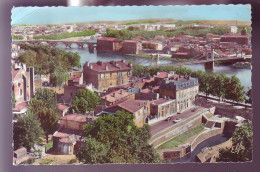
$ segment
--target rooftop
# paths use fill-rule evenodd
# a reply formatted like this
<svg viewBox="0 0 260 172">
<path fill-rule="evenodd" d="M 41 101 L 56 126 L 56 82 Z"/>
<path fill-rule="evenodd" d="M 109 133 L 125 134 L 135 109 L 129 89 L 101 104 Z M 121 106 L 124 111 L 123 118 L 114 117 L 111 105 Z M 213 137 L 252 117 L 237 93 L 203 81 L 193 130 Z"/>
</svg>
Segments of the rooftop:
<svg viewBox="0 0 260 172">
<path fill-rule="evenodd" d="M 121 89 L 119 90 L 118 90 L 102 97 L 100 98 L 103 99 L 104 99 L 110 102 L 114 102 L 130 95 L 130 93 L 122 89 Z"/>
<path fill-rule="evenodd" d="M 130 70 L 131 70 L 131 65 L 127 63 L 126 64 L 123 60 L 121 61 L 117 61 L 103 62 L 99 61 L 95 63 L 89 63 L 90 68 L 92 65 L 92 70 L 100 72 L 113 71 Z"/>
<path fill-rule="evenodd" d="M 93 118 L 91 119 L 95 120 L 95 117 L 89 115 L 77 114 L 68 114 L 68 115 L 61 117 L 60 116 L 60 120 L 65 120 L 79 122 L 87 122 L 87 118 Z"/>
</svg>

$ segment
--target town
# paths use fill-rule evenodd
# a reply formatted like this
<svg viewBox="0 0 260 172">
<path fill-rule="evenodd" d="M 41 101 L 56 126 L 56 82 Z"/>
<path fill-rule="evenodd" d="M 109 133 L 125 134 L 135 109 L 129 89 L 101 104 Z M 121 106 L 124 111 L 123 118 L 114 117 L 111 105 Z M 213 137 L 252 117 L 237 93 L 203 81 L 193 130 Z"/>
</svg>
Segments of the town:
<svg viewBox="0 0 260 172">
<path fill-rule="evenodd" d="M 229 25 L 204 24 L 197 21 L 168 23 L 163 21 L 148 20 L 136 22 L 107 24 L 103 23 L 52 25 L 12 25 L 12 80 L 13 102 L 14 150 L 14 164 L 70 164 L 93 163 L 144 163 L 177 162 L 211 162 L 222 161 L 225 151 L 232 150 L 236 143 L 232 139 L 237 130 L 252 130 L 252 110 L 251 89 L 245 91 L 239 79 L 235 76 L 230 77 L 224 74 L 217 74 L 213 72 L 216 65 L 226 64 L 238 67 L 250 67 L 252 58 L 250 25 L 237 21 Z M 68 50 L 77 49 L 91 53 L 100 53 L 104 56 L 115 54 L 126 58 L 104 60 L 100 58 L 95 61 L 91 60 L 83 61 L 81 56 L 77 53 Z M 205 71 L 197 71 L 188 69 L 182 66 L 190 64 L 204 64 Z M 134 58 L 150 60 L 150 65 L 142 65 L 135 62 Z M 211 139 L 216 143 L 202 148 L 200 143 L 206 142 Z M 194 152 L 198 152 L 190 160 L 185 157 Z M 243 157 L 237 161 L 251 161 Z M 252 149 L 249 144 L 248 151 Z"/>
</svg>

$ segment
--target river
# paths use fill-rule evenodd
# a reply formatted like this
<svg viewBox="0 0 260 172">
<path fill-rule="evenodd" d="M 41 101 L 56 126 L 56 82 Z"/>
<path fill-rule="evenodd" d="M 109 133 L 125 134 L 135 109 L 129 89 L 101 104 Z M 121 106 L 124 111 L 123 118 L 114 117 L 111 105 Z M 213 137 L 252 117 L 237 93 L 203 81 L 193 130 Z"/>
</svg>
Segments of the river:
<svg viewBox="0 0 260 172">
<path fill-rule="evenodd" d="M 57 46 L 59 48 L 65 50 L 69 52 L 77 52 L 81 57 L 81 61 L 82 67 L 86 61 L 93 62 L 102 61 L 107 62 L 113 60 L 115 61 L 124 59 L 124 60 L 128 61 L 130 60 L 134 60 L 136 64 L 138 64 L 146 66 L 151 65 L 151 59 L 134 57 L 119 54 L 107 53 L 102 53 L 98 52 L 95 50 L 92 52 L 89 51 L 88 48 L 78 49 L 77 45 L 76 44 L 72 44 L 72 48 L 68 49 L 66 49 L 65 45 L 59 43 Z M 240 80 L 246 91 L 252 86 L 251 79 L 251 69 L 235 68 L 237 67 L 231 66 L 215 65 L 214 71 L 218 74 L 225 73 L 229 76 L 236 75 Z M 203 64 L 196 64 L 192 65 L 184 65 L 188 68 L 194 70 L 200 70 L 205 71 L 204 66 Z M 160 60 L 161 65 L 162 64 L 173 64 L 174 66 L 174 62 L 169 60 Z"/>
</svg>

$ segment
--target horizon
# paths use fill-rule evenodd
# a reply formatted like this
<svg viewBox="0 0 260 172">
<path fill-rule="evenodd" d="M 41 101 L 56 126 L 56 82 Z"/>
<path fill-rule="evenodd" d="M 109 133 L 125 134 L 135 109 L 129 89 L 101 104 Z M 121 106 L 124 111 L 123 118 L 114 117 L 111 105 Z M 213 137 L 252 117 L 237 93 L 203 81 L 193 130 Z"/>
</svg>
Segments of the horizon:
<svg viewBox="0 0 260 172">
<path fill-rule="evenodd" d="M 153 19 L 151 20 L 166 19 L 187 21 L 198 20 L 207 20 L 236 21 L 251 22 L 251 5 L 202 5 L 198 6 L 194 5 L 188 5 L 180 6 L 176 5 L 176 6 L 111 6 L 101 6 L 97 7 L 95 6 L 73 7 L 14 7 L 12 10 L 11 20 L 11 25 L 34 24 L 55 24 L 78 23 L 87 23 L 107 21 L 107 22 L 145 20 Z M 50 15 L 45 15 L 48 13 Z"/>
</svg>

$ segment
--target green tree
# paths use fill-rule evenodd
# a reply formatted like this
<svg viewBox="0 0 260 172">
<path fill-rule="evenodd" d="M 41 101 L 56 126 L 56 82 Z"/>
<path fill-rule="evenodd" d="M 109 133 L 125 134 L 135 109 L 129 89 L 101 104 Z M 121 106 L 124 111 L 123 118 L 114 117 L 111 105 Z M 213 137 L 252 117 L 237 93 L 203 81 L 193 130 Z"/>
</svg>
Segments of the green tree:
<svg viewBox="0 0 260 172">
<path fill-rule="evenodd" d="M 20 116 L 18 119 L 18 121 L 13 124 L 13 135 L 14 145 L 14 149 L 17 149 L 21 147 L 26 147 L 28 151 L 31 147 L 33 147 L 36 142 L 37 144 L 37 140 L 43 135 L 43 129 L 41 128 L 41 124 L 39 120 L 33 114 L 29 114 L 21 118 Z"/>
<path fill-rule="evenodd" d="M 45 107 L 53 109 L 55 111 L 56 111 L 57 105 L 57 99 L 56 101 L 54 93 L 50 91 L 50 90 L 46 88 L 42 89 L 40 89 L 42 88 L 38 89 L 35 95 L 35 99 L 39 100 L 43 102 Z"/>
<path fill-rule="evenodd" d="M 108 152 L 107 145 L 103 144 L 104 143 L 98 142 L 95 138 L 91 138 L 91 137 L 89 138 L 85 138 L 86 144 L 77 152 L 76 156 L 79 160 L 80 161 L 84 163 L 104 163 L 107 161 L 105 161 L 107 153 Z"/>
<path fill-rule="evenodd" d="M 76 94 L 74 99 L 72 103 L 71 109 L 75 110 L 76 113 L 85 113 L 86 111 L 90 111 L 94 110 L 94 109 L 99 103 L 99 96 L 90 90 L 88 89 L 80 89 Z"/>
<path fill-rule="evenodd" d="M 225 96 L 226 99 L 229 99 L 237 102 L 239 101 L 243 101 L 245 98 L 245 93 L 244 88 L 241 84 L 240 80 L 239 80 L 235 75 L 231 77 L 228 83 L 226 83 Z"/>
<path fill-rule="evenodd" d="M 229 79 L 226 74 L 221 74 L 217 76 L 216 81 L 214 85 L 215 89 L 215 94 L 219 99 L 220 102 L 221 97 L 225 97 L 225 83 L 228 83 L 228 79 Z"/>
<path fill-rule="evenodd" d="M 33 67 L 37 67 L 37 53 L 31 50 L 28 50 L 26 51 L 19 56 L 18 56 L 17 60 L 19 61 L 17 62 L 26 63 L 28 66 Z"/>
<path fill-rule="evenodd" d="M 65 82 L 68 80 L 69 76 L 68 72 L 64 71 L 64 70 L 59 64 L 55 69 L 53 73 L 51 73 L 50 78 L 50 83 L 54 86 L 60 86 Z"/>
<path fill-rule="evenodd" d="M 83 136 L 87 138 L 91 138 L 100 143 L 96 143 L 99 147 L 102 142 L 106 147 L 105 151 L 102 152 L 102 156 L 101 160 L 97 163 L 151 163 L 160 161 L 159 155 L 155 151 L 152 146 L 148 144 L 148 140 L 150 139 L 149 126 L 147 125 L 139 129 L 135 124 L 133 120 L 133 116 L 128 113 L 124 111 L 117 111 L 115 115 L 111 114 L 107 114 L 100 117 L 94 121 L 94 124 L 86 124 L 84 128 Z M 91 161 L 89 161 L 89 158 L 83 158 L 78 156 L 83 154 L 80 148 L 79 155 L 76 156 L 81 161 L 85 163 L 94 163 Z M 90 154 L 86 150 L 90 149 L 90 145 L 83 147 L 82 151 L 86 154 Z M 86 157 L 94 156 L 97 157 L 101 152 L 97 151 L 98 152 L 90 152 L 93 154 L 89 155 L 86 155 Z M 91 144 L 95 143 L 93 140 Z"/>
<path fill-rule="evenodd" d="M 50 108 L 48 108 L 44 107 L 36 113 L 36 115 L 40 122 L 45 134 L 47 142 L 48 144 L 48 135 L 51 134 L 58 129 L 58 123 L 59 115 L 54 111 Z"/>
<path fill-rule="evenodd" d="M 252 104 L 252 88 L 250 89 L 246 92 L 246 96 L 248 97 L 246 100 L 246 102 Z"/>
<path fill-rule="evenodd" d="M 33 114 L 35 114 L 43 108 L 45 107 L 44 103 L 40 100 L 35 99 L 37 98 L 33 98 L 29 101 L 28 110 L 29 112 Z"/>
<path fill-rule="evenodd" d="M 224 149 L 220 150 L 219 154 L 219 158 L 217 158 L 217 161 L 220 162 L 227 162 L 231 161 L 234 162 L 251 161 L 252 159 L 252 150 L 253 152 L 252 144 L 253 140 L 252 135 L 253 137 L 252 123 L 247 123 L 249 124 L 244 124 L 236 129 L 233 134 L 232 139 L 232 147 L 229 149 Z"/>
<path fill-rule="evenodd" d="M 15 108 L 16 102 L 15 94 L 13 92 L 12 97 L 12 107 Z"/>
</svg>

